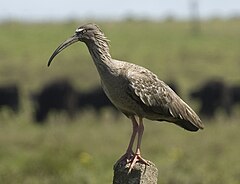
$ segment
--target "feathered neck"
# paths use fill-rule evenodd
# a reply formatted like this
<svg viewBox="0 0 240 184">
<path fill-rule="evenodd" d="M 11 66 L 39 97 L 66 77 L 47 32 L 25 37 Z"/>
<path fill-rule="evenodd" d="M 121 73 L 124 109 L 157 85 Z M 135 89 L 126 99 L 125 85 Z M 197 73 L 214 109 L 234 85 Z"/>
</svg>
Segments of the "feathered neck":
<svg viewBox="0 0 240 184">
<path fill-rule="evenodd" d="M 111 41 L 106 38 L 108 37 L 105 37 L 103 33 L 100 33 L 95 35 L 95 41 L 96 39 L 95 43 L 97 47 L 97 50 L 108 59 L 111 59 L 111 56 L 109 52 L 109 42 Z"/>
<path fill-rule="evenodd" d="M 95 61 L 95 59 L 107 60 L 111 60 L 111 56 L 109 52 L 109 41 L 102 32 L 98 31 L 100 32 L 95 33 L 94 38 L 93 37 L 92 42 L 86 43 L 89 49 L 90 53 Z"/>
<path fill-rule="evenodd" d="M 112 59 L 110 54 L 109 51 L 109 41 L 101 31 L 98 31 L 91 40 L 91 41 L 86 43 L 87 46 L 94 62 L 98 70 L 105 71 L 106 69 L 111 70 L 112 63 Z"/>
</svg>

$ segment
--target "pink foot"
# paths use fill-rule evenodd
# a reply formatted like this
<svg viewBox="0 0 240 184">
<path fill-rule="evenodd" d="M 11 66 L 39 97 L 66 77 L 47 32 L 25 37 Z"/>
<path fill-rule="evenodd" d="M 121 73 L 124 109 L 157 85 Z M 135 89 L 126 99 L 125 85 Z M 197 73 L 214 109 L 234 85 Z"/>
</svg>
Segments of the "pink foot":
<svg viewBox="0 0 240 184">
<path fill-rule="evenodd" d="M 115 165 L 119 165 L 117 164 L 122 163 L 125 165 L 130 162 L 131 162 L 132 158 L 133 160 L 134 155 L 133 151 L 128 151 L 130 152 L 127 152 L 117 161 Z"/>
<path fill-rule="evenodd" d="M 132 161 L 130 163 L 132 164 L 130 164 L 128 173 L 130 173 L 133 168 L 137 162 L 143 163 L 144 164 L 149 165 L 148 161 L 143 158 L 142 158 L 140 154 L 135 154 L 133 157 Z"/>
</svg>

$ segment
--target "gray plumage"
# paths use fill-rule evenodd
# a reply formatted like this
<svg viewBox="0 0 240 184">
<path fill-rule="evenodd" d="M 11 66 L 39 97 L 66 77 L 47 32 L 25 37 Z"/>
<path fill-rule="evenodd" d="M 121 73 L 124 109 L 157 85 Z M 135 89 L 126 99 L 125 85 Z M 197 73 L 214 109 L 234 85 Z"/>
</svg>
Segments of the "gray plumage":
<svg viewBox="0 0 240 184">
<path fill-rule="evenodd" d="M 174 91 L 154 74 L 146 68 L 130 63 L 113 59 L 112 58 L 109 52 L 109 47 L 108 40 L 100 29 L 96 24 L 87 24 L 78 28 L 73 36 L 64 42 L 58 47 L 50 58 L 48 65 L 49 65 L 55 56 L 64 49 L 73 43 L 80 41 L 86 44 L 100 76 L 103 89 L 108 97 L 116 107 L 132 120 L 134 126 L 136 122 L 135 116 L 139 116 L 139 124 L 142 124 L 142 119 L 144 118 L 152 120 L 172 122 L 190 131 L 196 131 L 199 129 L 204 129 L 200 119 L 197 115 Z M 133 129 L 133 135 L 128 148 L 128 158 L 131 158 L 131 148 L 137 131 L 139 134 L 138 148 L 141 143 L 141 138 L 143 131 L 143 124 L 138 128 Z M 135 151 L 137 156 L 140 155 L 140 147 L 139 152 Z"/>
</svg>

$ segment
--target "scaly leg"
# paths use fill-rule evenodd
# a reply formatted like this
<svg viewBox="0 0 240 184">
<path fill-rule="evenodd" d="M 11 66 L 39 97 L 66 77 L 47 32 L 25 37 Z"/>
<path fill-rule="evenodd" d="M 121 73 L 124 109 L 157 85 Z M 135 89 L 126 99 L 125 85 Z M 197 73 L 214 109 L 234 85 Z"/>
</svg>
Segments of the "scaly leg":
<svg viewBox="0 0 240 184">
<path fill-rule="evenodd" d="M 143 120 L 140 116 L 139 118 L 139 122 L 138 133 L 138 137 L 136 151 L 131 162 L 131 165 L 130 165 L 128 173 L 130 173 L 136 163 L 139 162 L 143 163 L 147 165 L 149 165 L 149 164 L 146 160 L 141 157 L 140 153 L 140 149 L 142 137 L 144 130 Z"/>
<path fill-rule="evenodd" d="M 133 130 L 131 137 L 126 153 L 118 160 L 116 164 L 117 164 L 124 161 L 125 162 L 127 163 L 131 161 L 133 156 L 134 156 L 134 154 L 132 150 L 132 149 L 136 135 L 137 134 L 139 125 L 138 124 L 134 116 L 132 116 L 130 117 L 132 122 Z"/>
</svg>

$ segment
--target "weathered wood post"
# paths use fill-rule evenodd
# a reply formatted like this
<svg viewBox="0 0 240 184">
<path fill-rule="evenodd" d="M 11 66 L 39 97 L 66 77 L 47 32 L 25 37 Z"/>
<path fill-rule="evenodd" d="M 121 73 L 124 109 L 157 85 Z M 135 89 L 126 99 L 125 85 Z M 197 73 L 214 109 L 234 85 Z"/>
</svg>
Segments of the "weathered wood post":
<svg viewBox="0 0 240 184">
<path fill-rule="evenodd" d="M 136 163 L 134 167 L 130 173 L 128 175 L 128 172 L 130 164 L 129 164 L 123 165 L 125 164 L 119 163 L 114 165 L 114 169 L 113 184 L 157 184 L 158 170 L 155 165 L 155 164 L 149 161 L 148 160 L 149 165 L 146 165 L 142 163 Z"/>
</svg>

